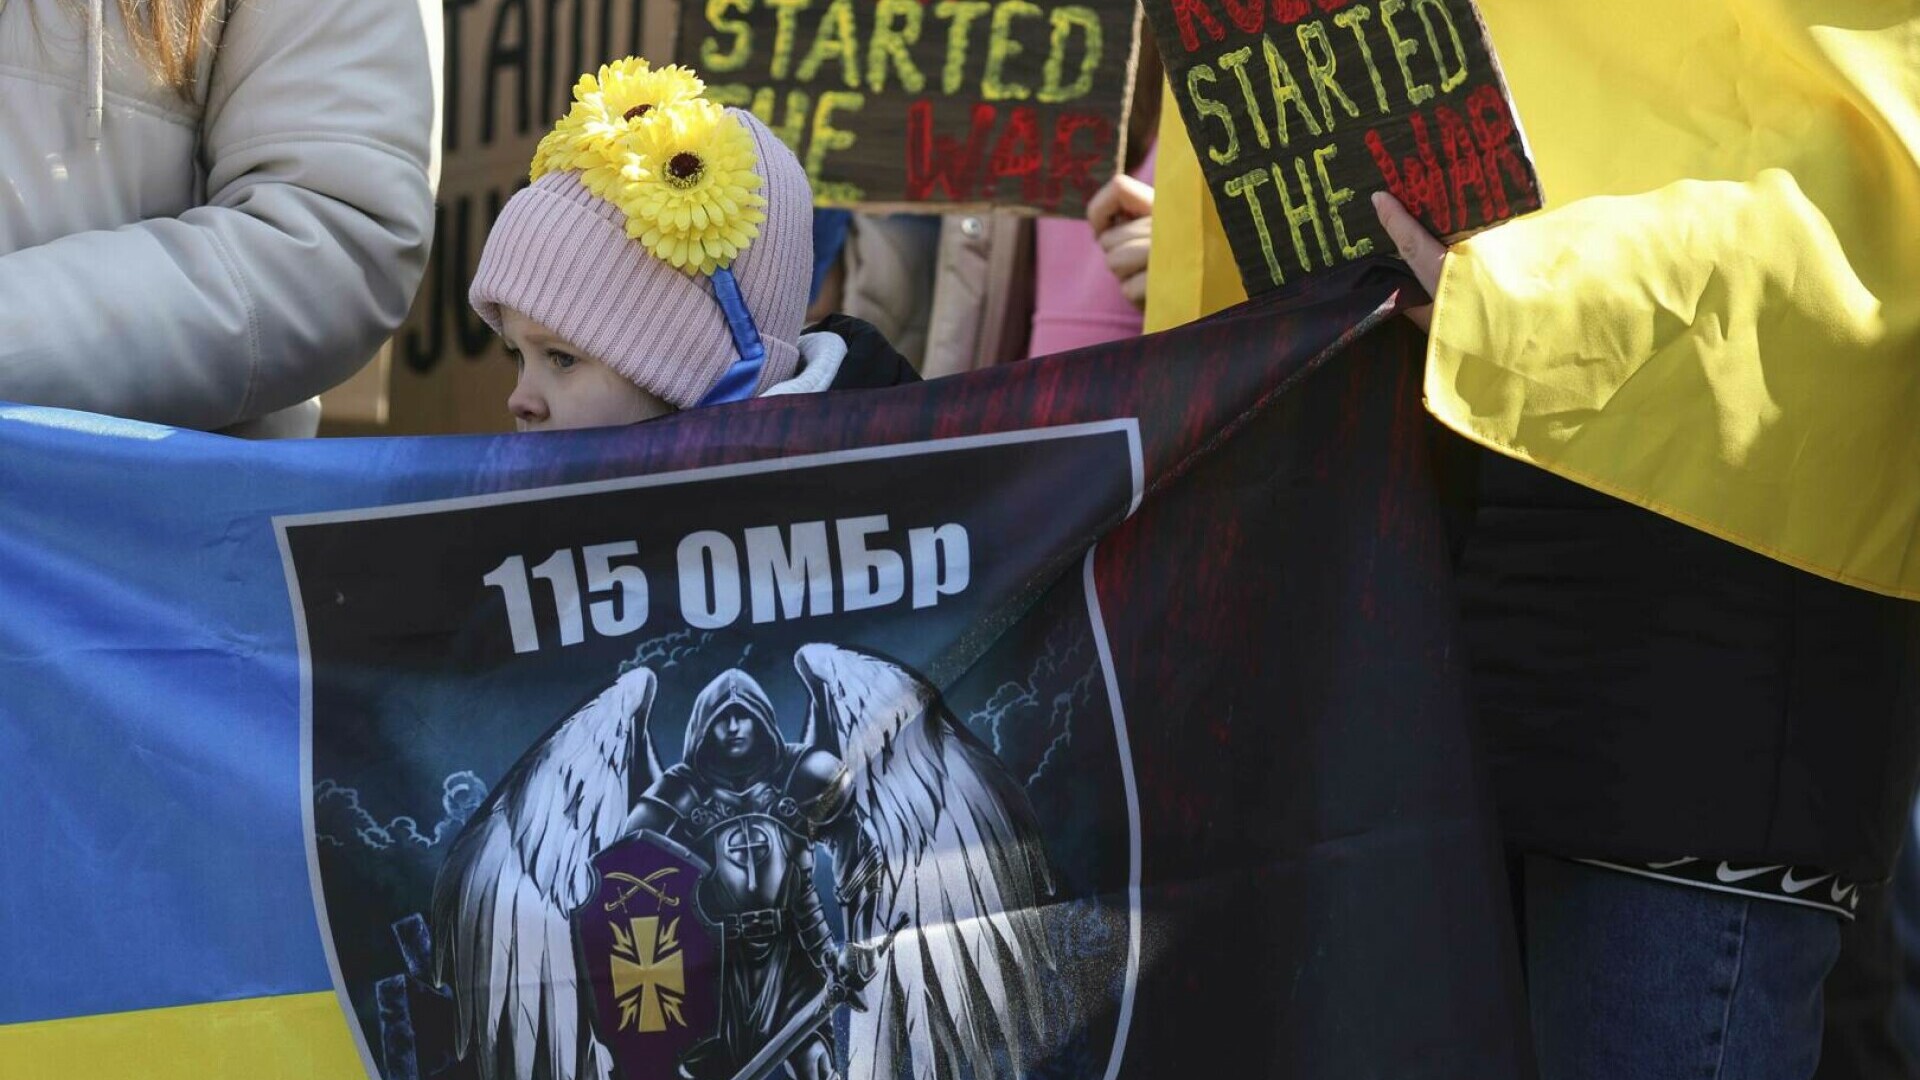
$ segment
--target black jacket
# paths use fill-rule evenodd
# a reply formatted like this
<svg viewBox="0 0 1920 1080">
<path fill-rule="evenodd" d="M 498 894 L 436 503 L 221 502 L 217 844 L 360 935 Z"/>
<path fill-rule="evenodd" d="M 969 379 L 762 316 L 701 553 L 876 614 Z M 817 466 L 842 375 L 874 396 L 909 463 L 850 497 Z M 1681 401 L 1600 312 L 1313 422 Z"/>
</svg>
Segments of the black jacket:
<svg viewBox="0 0 1920 1080">
<path fill-rule="evenodd" d="M 1686 856 L 1820 868 L 1863 883 L 1887 879 L 1907 821 L 1920 759 L 1920 607 L 1828 581 L 1498 455 L 1479 457 L 1478 507 L 1461 556 L 1459 583 L 1477 705 L 1487 738 L 1503 829 L 1518 848 L 1563 855 L 1646 861 Z"/>
<path fill-rule="evenodd" d="M 827 332 L 837 334 L 847 343 L 848 351 L 832 381 L 826 388 L 830 390 L 880 388 L 922 381 L 919 374 L 901 353 L 895 350 L 879 330 L 865 321 L 842 314 L 834 314 L 807 328 L 804 333 Z"/>
</svg>

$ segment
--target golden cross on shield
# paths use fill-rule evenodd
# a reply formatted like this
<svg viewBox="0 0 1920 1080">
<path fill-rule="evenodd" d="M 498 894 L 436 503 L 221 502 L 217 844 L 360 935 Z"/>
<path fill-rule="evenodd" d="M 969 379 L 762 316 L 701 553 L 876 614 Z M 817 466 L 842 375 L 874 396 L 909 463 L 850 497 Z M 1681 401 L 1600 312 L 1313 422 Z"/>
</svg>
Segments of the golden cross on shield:
<svg viewBox="0 0 1920 1080">
<path fill-rule="evenodd" d="M 680 1007 L 685 991 L 683 957 L 677 937 L 678 918 L 671 919 L 662 928 L 659 916 L 632 918 L 627 929 L 612 924 L 615 943 L 610 962 L 615 999 L 621 1009 L 620 1029 L 631 1027 L 642 1033 L 667 1031 L 669 1025 L 685 1026 Z"/>
</svg>

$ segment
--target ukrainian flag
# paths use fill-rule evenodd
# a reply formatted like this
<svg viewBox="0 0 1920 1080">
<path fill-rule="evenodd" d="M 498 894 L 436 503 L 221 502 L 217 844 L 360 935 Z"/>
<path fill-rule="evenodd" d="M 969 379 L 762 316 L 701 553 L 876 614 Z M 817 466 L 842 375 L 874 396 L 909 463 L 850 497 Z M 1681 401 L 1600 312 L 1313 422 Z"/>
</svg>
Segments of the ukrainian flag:
<svg viewBox="0 0 1920 1080">
<path fill-rule="evenodd" d="M 313 440 L 252 444 L 242 471 L 225 438 L 69 412 L 0 405 L 0 700 L 0 1078 L 7 1080 L 253 1080 L 364 1077 L 360 1057 L 333 986 L 316 919 L 303 831 L 300 729 L 298 659 L 272 514 L 468 494 L 480 439 L 365 441 L 355 453 Z M 234 716 L 275 720 L 235 726 Z"/>
<path fill-rule="evenodd" d="M 1440 281 L 1424 379 L 1428 407 L 1443 423 L 1478 443 L 1817 574 L 1895 596 L 1920 599 L 1920 8 L 1908 0 L 1618 0 L 1600 5 L 1478 0 L 1539 168 L 1548 209 L 1456 245 Z M 1233 304 L 1244 295 L 1176 108 L 1168 101 L 1163 120 L 1148 326 L 1161 329 Z"/>
</svg>

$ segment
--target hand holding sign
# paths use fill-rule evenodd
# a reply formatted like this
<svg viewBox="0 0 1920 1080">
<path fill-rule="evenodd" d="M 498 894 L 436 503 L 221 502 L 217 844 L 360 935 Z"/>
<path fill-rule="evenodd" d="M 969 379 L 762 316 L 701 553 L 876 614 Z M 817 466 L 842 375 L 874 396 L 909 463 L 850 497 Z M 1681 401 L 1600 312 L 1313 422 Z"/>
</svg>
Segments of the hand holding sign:
<svg viewBox="0 0 1920 1080">
<path fill-rule="evenodd" d="M 1430 233 L 1450 240 L 1540 207 L 1539 184 L 1484 28 L 1470 0 L 1145 0 L 1178 103 L 1249 295 L 1257 295 L 1385 249 L 1394 239 L 1354 201 L 1385 191 Z"/>
<path fill-rule="evenodd" d="M 1117 174 L 1095 194 L 1088 207 L 1087 218 L 1104 253 L 1108 267 L 1118 281 L 1127 300 L 1137 307 L 1144 307 L 1147 283 L 1146 275 L 1151 246 L 1154 187 L 1126 174 Z"/>
<path fill-rule="evenodd" d="M 1406 261 L 1429 296 L 1436 296 L 1440 276 L 1448 249 L 1428 232 L 1390 192 L 1376 192 L 1371 201 L 1381 224 L 1394 243 L 1399 256 Z M 1433 304 L 1429 303 L 1406 309 L 1403 313 L 1423 331 L 1429 331 Z"/>
</svg>

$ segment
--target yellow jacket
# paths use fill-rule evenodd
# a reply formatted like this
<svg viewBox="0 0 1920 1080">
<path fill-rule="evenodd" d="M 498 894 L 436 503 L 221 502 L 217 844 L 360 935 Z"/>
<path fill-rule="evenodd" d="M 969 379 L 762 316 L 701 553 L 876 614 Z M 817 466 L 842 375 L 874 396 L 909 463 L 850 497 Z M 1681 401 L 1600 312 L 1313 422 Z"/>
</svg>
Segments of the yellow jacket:
<svg viewBox="0 0 1920 1080">
<path fill-rule="evenodd" d="M 1910 0 L 1613 0 L 1605 5 L 1479 0 L 1539 168 L 1548 209 L 1479 235 L 1453 248 L 1440 281 L 1424 378 L 1428 408 L 1443 422 L 1477 442 L 1801 568 L 1875 591 L 1920 600 L 1920 5 Z M 1242 299 L 1236 272 L 1172 101 L 1164 112 L 1148 328 L 1184 322 Z M 1202 236 L 1201 243 L 1170 245 L 1167 237 Z"/>
</svg>

